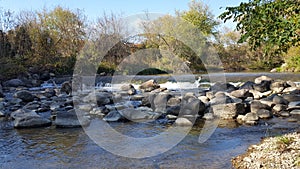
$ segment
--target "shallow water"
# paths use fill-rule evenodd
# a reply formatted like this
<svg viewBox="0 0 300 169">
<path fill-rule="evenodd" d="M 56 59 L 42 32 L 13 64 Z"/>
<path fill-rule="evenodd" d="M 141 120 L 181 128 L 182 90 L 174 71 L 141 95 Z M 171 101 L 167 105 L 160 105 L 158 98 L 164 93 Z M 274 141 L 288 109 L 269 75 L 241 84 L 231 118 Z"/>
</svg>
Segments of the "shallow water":
<svg viewBox="0 0 300 169">
<path fill-rule="evenodd" d="M 231 168 L 231 164 L 230 159 L 235 156 L 244 152 L 250 144 L 258 143 L 263 136 L 275 135 L 287 132 L 297 128 L 297 123 L 287 123 L 292 125 L 284 129 L 271 129 L 272 124 L 281 123 L 286 126 L 286 120 L 276 118 L 267 126 L 263 123 L 257 126 L 240 126 L 234 123 L 227 123 L 221 122 L 219 126 L 208 140 L 202 144 L 198 143 L 198 136 L 201 130 L 203 123 L 198 121 L 188 135 L 176 146 L 170 150 L 162 154 L 152 157 L 140 159 L 134 159 L 118 156 L 108 152 L 96 144 L 85 134 L 83 129 L 79 128 L 71 129 L 58 129 L 54 127 L 16 130 L 12 127 L 11 123 L 2 119 L 0 131 L 0 168 L 10 169 L 37 168 Z M 152 123 L 132 123 L 112 123 L 111 126 L 121 133 L 138 137 L 147 137 L 155 135 L 165 130 L 168 126 Z M 156 144 L 164 144 L 159 142 Z"/>
</svg>

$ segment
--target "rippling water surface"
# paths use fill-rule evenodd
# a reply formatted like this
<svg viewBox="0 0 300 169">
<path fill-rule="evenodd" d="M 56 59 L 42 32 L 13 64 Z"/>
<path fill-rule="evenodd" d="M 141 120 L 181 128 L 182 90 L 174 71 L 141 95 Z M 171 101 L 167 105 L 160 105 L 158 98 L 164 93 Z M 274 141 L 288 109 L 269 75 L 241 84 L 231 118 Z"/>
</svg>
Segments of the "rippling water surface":
<svg viewBox="0 0 300 169">
<path fill-rule="evenodd" d="M 250 126 L 239 126 L 234 123 L 221 123 L 209 140 L 202 144 L 198 143 L 198 136 L 201 130 L 202 122 L 197 123 L 183 141 L 170 150 L 162 154 L 153 157 L 141 159 L 132 159 L 118 156 L 106 151 L 93 142 L 84 132 L 83 129 L 78 128 L 72 129 L 58 129 L 54 127 L 31 129 L 25 129 L 19 130 L 13 129 L 11 123 L 2 120 L 0 131 L 0 168 L 8 169 L 39 168 L 231 168 L 230 159 L 235 156 L 244 152 L 249 145 L 256 143 L 263 137 L 271 133 L 275 135 L 289 130 L 268 130 L 269 126 L 263 125 L 248 127 Z M 135 123 L 113 123 L 110 125 L 120 132 L 135 137 L 147 137 L 155 135 L 165 130 L 169 126 L 164 126 L 160 124 L 148 123 Z M 119 144 L 123 144 L 121 140 Z"/>
</svg>

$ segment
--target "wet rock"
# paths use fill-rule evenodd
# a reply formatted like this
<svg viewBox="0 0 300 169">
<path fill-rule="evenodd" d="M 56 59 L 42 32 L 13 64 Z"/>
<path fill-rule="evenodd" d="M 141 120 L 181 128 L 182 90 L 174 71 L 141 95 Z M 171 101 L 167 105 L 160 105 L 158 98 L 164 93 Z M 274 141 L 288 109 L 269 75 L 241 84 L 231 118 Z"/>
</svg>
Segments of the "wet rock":
<svg viewBox="0 0 300 169">
<path fill-rule="evenodd" d="M 271 111 L 265 109 L 261 109 L 256 112 L 256 113 L 260 119 L 267 119 L 272 117 L 272 115 Z"/>
<path fill-rule="evenodd" d="M 204 96 L 199 96 L 198 99 L 203 102 L 203 103 L 208 104 L 210 100 L 209 99 L 208 97 Z"/>
<path fill-rule="evenodd" d="M 193 124 L 191 121 L 186 118 L 185 118 L 179 117 L 181 118 L 177 118 L 175 122 L 175 125 L 182 126 L 192 126 Z"/>
<path fill-rule="evenodd" d="M 13 79 L 9 80 L 3 83 L 4 86 L 7 87 L 16 87 L 25 86 L 25 84 L 22 80 L 18 79 Z"/>
<path fill-rule="evenodd" d="M 263 109 L 270 110 L 270 106 L 267 105 L 260 102 L 260 101 L 255 100 L 253 101 L 252 101 L 250 106 L 251 112 L 252 112 L 256 113 L 258 110 Z"/>
<path fill-rule="evenodd" d="M 176 106 L 171 106 L 167 108 L 167 114 L 178 116 L 180 112 L 181 106 L 179 105 L 174 105 Z"/>
<path fill-rule="evenodd" d="M 92 115 L 94 115 L 102 117 L 109 113 L 109 110 L 104 106 L 100 107 L 97 107 L 92 109 L 89 113 Z"/>
<path fill-rule="evenodd" d="M 212 106 L 212 110 L 215 116 L 217 116 L 221 118 L 222 119 L 232 119 L 236 117 L 240 114 L 244 114 L 245 112 L 245 105 L 241 103 L 229 103 L 227 104 L 221 104 Z"/>
<path fill-rule="evenodd" d="M 135 121 L 137 122 L 144 121 L 142 122 L 148 121 L 152 121 L 157 119 L 160 115 L 159 113 L 153 112 L 154 111 L 150 108 L 146 107 L 140 107 L 135 109 L 133 108 L 127 108 L 120 111 L 119 112 L 122 116 L 131 121 Z"/>
<path fill-rule="evenodd" d="M 146 92 L 150 92 L 160 87 L 160 86 L 156 81 L 152 79 L 152 80 L 147 81 L 141 84 L 139 88 L 143 91 Z"/>
<path fill-rule="evenodd" d="M 34 100 L 35 96 L 30 93 L 29 91 L 23 90 L 21 91 L 19 91 L 14 94 L 14 97 L 17 98 L 21 99 L 23 102 L 30 102 Z"/>
<path fill-rule="evenodd" d="M 90 121 L 90 120 L 88 116 L 85 116 L 84 112 L 80 111 L 81 110 L 76 110 L 76 112 L 74 109 L 67 111 L 58 111 L 56 117 L 55 121 L 56 127 L 63 128 L 69 128 L 85 126 L 89 125 Z"/>
<path fill-rule="evenodd" d="M 233 91 L 229 94 L 237 98 L 244 99 L 246 99 L 248 97 L 253 97 L 253 94 L 250 93 L 248 89 L 241 89 Z"/>
<path fill-rule="evenodd" d="M 40 108 L 41 106 L 39 102 L 35 101 L 36 102 L 31 102 L 27 103 L 24 107 L 26 109 L 32 110 L 36 110 Z"/>
<path fill-rule="evenodd" d="M 50 73 L 48 72 L 50 71 L 47 71 L 43 72 L 40 76 L 40 80 L 45 81 L 49 80 L 51 77 Z"/>
<path fill-rule="evenodd" d="M 97 103 L 98 106 L 102 106 L 108 104 L 110 104 L 112 101 L 112 97 L 113 97 L 111 93 L 105 92 L 98 92 L 94 93 L 90 93 L 81 100 L 85 103 Z"/>
<path fill-rule="evenodd" d="M 37 115 L 33 115 L 29 113 L 28 114 L 24 114 L 23 116 L 15 118 L 14 123 L 14 127 L 17 128 L 31 128 L 42 127 L 51 126 L 52 123 L 51 120 L 48 119 L 40 116 L 36 114 Z"/>
<path fill-rule="evenodd" d="M 257 77 L 254 81 L 254 83 L 259 84 L 263 82 L 264 81 L 270 81 L 271 83 L 272 79 L 272 78 L 265 76 L 259 76 L 261 77 Z"/>
<path fill-rule="evenodd" d="M 124 120 L 124 117 L 117 111 L 112 111 L 108 113 L 103 119 L 104 121 L 111 122 L 115 122 Z"/>
<path fill-rule="evenodd" d="M 291 114 L 287 111 L 283 111 L 279 112 L 276 114 L 282 117 L 289 117 L 290 115 Z"/>
</svg>

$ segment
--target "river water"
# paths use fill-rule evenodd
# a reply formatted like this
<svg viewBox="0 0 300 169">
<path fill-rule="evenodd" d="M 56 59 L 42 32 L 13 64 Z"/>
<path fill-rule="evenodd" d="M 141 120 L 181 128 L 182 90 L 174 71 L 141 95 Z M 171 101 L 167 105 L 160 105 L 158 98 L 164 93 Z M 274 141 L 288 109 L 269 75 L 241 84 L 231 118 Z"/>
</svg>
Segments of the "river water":
<svg viewBox="0 0 300 169">
<path fill-rule="evenodd" d="M 230 159 L 235 156 L 244 153 L 249 145 L 258 143 L 262 137 L 271 136 L 275 136 L 284 133 L 294 131 L 299 127 L 299 123 L 289 123 L 286 119 L 274 118 L 267 121 L 261 121 L 259 125 L 255 126 L 249 126 L 239 125 L 234 122 L 221 121 L 211 137 L 207 141 L 201 144 L 197 141 L 203 125 L 203 121 L 198 121 L 186 137 L 177 145 L 170 150 L 166 152 L 153 157 L 139 159 L 135 159 L 117 156 L 103 149 L 90 139 L 83 129 L 79 128 L 67 129 L 58 129 L 53 126 L 45 128 L 27 129 L 18 130 L 13 128 L 12 122 L 8 121 L 4 119 L 0 119 L 0 168 L 7 169 L 18 169 L 37 168 L 46 169 L 51 168 L 55 169 L 60 168 L 148 168 L 209 168 L 220 169 L 231 168 L 231 164 Z M 130 122 L 126 123 L 110 123 L 111 126 L 121 133 L 135 137 L 148 137 L 158 134 L 172 126 L 153 123 L 139 123 Z M 280 77 L 284 77 L 284 80 L 300 81 L 299 75 L 292 75 L 288 80 L 286 75 L 281 74 Z M 96 123 L 98 119 L 94 119 L 91 124 Z M 166 140 L 162 140 L 156 144 L 161 144 Z M 253 76 L 248 80 L 254 80 Z M 242 74 L 235 78 L 240 78 Z M 123 144 L 120 139 L 119 144 Z M 245 75 L 246 78 L 250 77 Z"/>
</svg>

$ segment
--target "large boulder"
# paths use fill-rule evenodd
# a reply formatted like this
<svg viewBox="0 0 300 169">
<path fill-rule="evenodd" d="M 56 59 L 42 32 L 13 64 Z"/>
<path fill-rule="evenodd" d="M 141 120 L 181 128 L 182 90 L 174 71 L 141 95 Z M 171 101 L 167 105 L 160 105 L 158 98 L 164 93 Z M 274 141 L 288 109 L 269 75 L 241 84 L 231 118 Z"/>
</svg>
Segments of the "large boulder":
<svg viewBox="0 0 300 169">
<path fill-rule="evenodd" d="M 49 119 L 36 115 L 27 114 L 21 117 L 17 117 L 14 121 L 14 127 L 17 128 L 31 128 L 42 127 L 51 126 L 52 123 Z"/>
<path fill-rule="evenodd" d="M 152 80 L 147 81 L 141 84 L 139 88 L 143 91 L 145 92 L 149 92 L 154 90 L 160 87 L 160 86 L 156 81 L 152 79 Z"/>
<path fill-rule="evenodd" d="M 55 121 L 56 127 L 63 128 L 69 128 L 85 126 L 89 125 L 90 121 L 89 117 L 84 115 L 84 112 L 77 110 L 72 109 L 68 111 L 58 111 L 56 117 Z"/>
<path fill-rule="evenodd" d="M 25 84 L 22 80 L 18 79 L 13 79 L 9 80 L 3 83 L 4 86 L 7 87 L 16 87 L 25 86 Z"/>
<path fill-rule="evenodd" d="M 282 81 L 275 81 L 271 83 L 270 88 L 271 90 L 277 93 L 281 93 L 285 88 L 290 87 L 287 83 L 288 82 Z"/>
<path fill-rule="evenodd" d="M 153 112 L 151 108 L 145 107 L 140 107 L 135 109 L 133 108 L 127 108 L 120 111 L 119 112 L 122 116 L 131 121 L 139 122 L 152 121 L 157 119 L 160 115 L 159 113 Z"/>
<path fill-rule="evenodd" d="M 220 117 L 222 119 L 233 119 L 239 115 L 240 114 L 245 114 L 245 105 L 242 103 L 227 103 L 229 104 L 224 104 L 214 105 L 212 106 L 212 110 L 215 116 Z"/>
<path fill-rule="evenodd" d="M 23 90 L 16 92 L 14 95 L 15 98 L 19 98 L 20 99 L 24 102 L 30 102 L 34 100 L 35 96 L 28 91 L 24 90 Z"/>
<path fill-rule="evenodd" d="M 206 105 L 198 99 L 194 99 L 196 98 L 192 99 L 188 102 L 184 104 L 182 108 L 180 110 L 180 115 L 191 115 L 195 116 L 200 115 L 204 115 L 204 112 L 206 108 Z"/>
</svg>

